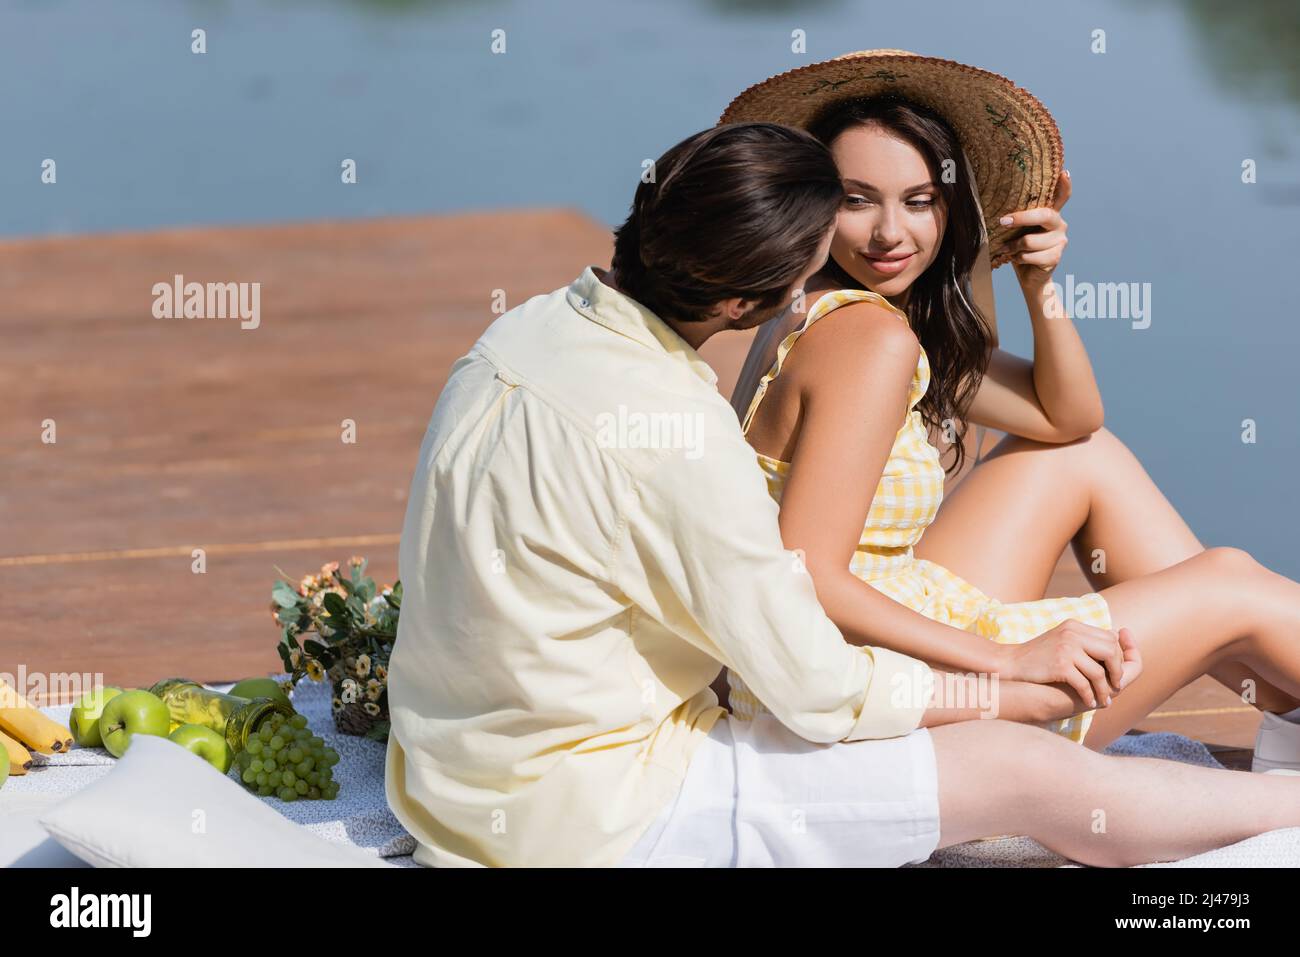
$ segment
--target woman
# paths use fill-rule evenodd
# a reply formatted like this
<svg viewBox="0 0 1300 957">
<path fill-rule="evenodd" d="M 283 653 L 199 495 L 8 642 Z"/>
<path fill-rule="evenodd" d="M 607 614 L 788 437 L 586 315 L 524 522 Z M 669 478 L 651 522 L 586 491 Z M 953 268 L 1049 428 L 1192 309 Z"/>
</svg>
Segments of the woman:
<svg viewBox="0 0 1300 957">
<path fill-rule="evenodd" d="M 1240 549 L 1204 548 L 1125 446 L 1102 426 L 1102 404 L 1084 347 L 1055 295 L 1050 277 L 1067 242 L 1060 210 L 1070 193 L 1055 125 L 1035 98 L 992 73 L 899 51 L 867 51 L 777 76 L 744 92 L 729 108 L 722 122 L 763 119 L 807 128 L 830 147 L 845 183 L 845 198 L 827 266 L 806 290 L 805 301 L 756 338 L 732 399 L 778 503 L 784 541 L 801 551 L 825 609 L 841 628 L 948 670 L 1067 685 L 1089 710 L 1044 727 L 1095 750 L 1103 749 L 1189 681 L 1208 673 L 1266 712 L 1266 732 L 1281 737 L 1271 766 L 1300 768 L 1300 586 L 1266 569 Z M 996 350 L 989 316 L 975 306 L 971 283 L 986 245 L 991 266 L 1012 260 L 1030 313 L 1035 342 L 1033 362 Z M 952 444 L 952 470 L 960 467 L 967 422 L 1003 430 L 1009 435 L 943 500 L 944 469 L 929 432 Z M 1073 598 L 1042 599 L 1065 544 L 1072 544 L 1097 592 Z M 1128 686 L 1117 624 L 1129 632 L 1143 663 L 1141 678 Z M 765 709 L 732 675 L 731 709 L 740 717 Z"/>
</svg>

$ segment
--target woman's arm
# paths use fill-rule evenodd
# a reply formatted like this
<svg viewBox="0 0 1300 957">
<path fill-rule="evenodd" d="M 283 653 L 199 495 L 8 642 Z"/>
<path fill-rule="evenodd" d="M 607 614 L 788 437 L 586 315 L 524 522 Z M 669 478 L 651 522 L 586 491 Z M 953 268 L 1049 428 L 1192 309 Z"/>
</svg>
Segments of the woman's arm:
<svg viewBox="0 0 1300 957">
<path fill-rule="evenodd" d="M 1016 213 L 1003 220 L 1004 224 L 1037 227 L 1038 231 L 1026 234 L 1015 244 L 1013 262 L 1030 317 L 1034 344 L 1033 362 L 995 348 L 988 367 L 967 416 L 975 423 L 1042 442 L 1061 443 L 1084 437 L 1100 428 L 1104 419 L 1103 405 L 1087 352 L 1052 283 L 1052 275 L 1067 244 L 1066 224 L 1059 211 L 1071 193 L 1069 176 L 1061 174 L 1054 205 Z"/>
<path fill-rule="evenodd" d="M 1103 703 L 1117 686 L 1123 664 L 1117 640 L 1108 631 L 1069 621 L 1024 645 L 1004 645 L 930 619 L 887 596 L 850 572 L 850 564 L 895 439 L 907 411 L 907 397 L 921 347 L 912 332 L 894 313 L 871 303 L 856 303 L 839 308 L 807 329 L 797 345 L 799 361 L 786 370 L 801 398 L 800 424 L 790 474 L 783 493 L 778 521 L 786 548 L 803 552 L 803 568 L 812 576 L 819 602 L 850 644 L 888 647 L 941 668 L 1043 683 L 1064 682 L 1077 691 L 1082 701 Z"/>
<path fill-rule="evenodd" d="M 907 413 L 907 398 L 921 347 L 908 326 L 886 308 L 866 302 L 841 306 L 806 330 L 798 342 L 799 363 L 788 371 L 795 376 L 802 407 L 796 447 L 778 518 L 786 548 L 803 551 L 805 569 L 812 575 L 820 603 L 851 644 L 882 645 L 952 670 L 994 673 L 1004 667 L 1003 647 L 971 633 L 933 621 L 883 594 L 851 573 L 849 566 L 898 431 Z"/>
</svg>

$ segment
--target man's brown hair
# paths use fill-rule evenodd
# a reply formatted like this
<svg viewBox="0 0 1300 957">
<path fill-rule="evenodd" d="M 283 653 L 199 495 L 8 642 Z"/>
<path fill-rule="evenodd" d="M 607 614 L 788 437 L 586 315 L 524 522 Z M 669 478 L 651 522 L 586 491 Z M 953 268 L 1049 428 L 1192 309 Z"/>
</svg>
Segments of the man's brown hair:
<svg viewBox="0 0 1300 957">
<path fill-rule="evenodd" d="M 683 321 L 702 321 L 717 303 L 730 297 L 757 301 L 757 310 L 775 308 L 809 265 L 841 205 L 843 192 L 839 174 L 827 148 L 805 131 L 770 123 L 742 123 L 717 126 L 692 136 L 668 150 L 654 165 L 654 177 L 638 186 L 628 218 L 616 231 L 612 266 L 621 289 L 660 317 Z"/>
</svg>

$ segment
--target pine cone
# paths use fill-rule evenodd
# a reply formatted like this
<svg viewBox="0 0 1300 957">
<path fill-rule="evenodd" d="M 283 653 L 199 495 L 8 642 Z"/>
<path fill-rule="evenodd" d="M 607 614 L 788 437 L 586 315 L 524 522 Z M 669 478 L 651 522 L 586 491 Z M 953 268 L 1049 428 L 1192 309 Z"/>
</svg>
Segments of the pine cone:
<svg viewBox="0 0 1300 957">
<path fill-rule="evenodd" d="M 366 712 L 362 702 L 354 702 L 349 704 L 345 704 L 342 709 L 334 714 L 335 727 L 340 733 L 357 736 L 365 736 L 378 721 L 388 720 L 389 715 L 385 706 L 379 715 L 373 716 Z"/>
</svg>

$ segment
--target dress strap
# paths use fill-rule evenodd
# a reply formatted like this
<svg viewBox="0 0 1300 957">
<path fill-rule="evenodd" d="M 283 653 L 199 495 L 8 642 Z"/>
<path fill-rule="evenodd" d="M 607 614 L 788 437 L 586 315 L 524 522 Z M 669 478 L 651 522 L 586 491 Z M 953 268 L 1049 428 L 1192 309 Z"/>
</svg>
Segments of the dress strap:
<svg viewBox="0 0 1300 957">
<path fill-rule="evenodd" d="M 786 357 L 797 339 L 817 320 L 840 306 L 854 302 L 870 302 L 885 307 L 906 322 L 908 316 L 882 296 L 868 290 L 852 289 L 843 289 L 825 293 L 818 298 L 799 327 L 789 333 L 779 344 L 774 364 L 759 382 L 742 423 L 742 434 L 746 434 L 770 382 L 779 374 Z"/>
</svg>

